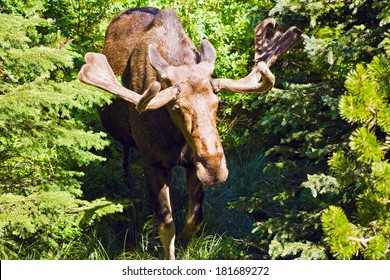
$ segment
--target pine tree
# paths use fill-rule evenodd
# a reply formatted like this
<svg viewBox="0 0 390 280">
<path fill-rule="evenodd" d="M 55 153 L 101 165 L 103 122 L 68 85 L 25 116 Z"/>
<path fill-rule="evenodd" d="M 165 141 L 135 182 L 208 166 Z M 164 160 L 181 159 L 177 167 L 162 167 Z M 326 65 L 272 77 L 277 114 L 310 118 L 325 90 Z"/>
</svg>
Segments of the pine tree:
<svg viewBox="0 0 390 280">
<path fill-rule="evenodd" d="M 326 237 L 326 241 L 329 245 L 332 253 L 338 259 L 350 259 L 357 256 L 368 259 L 390 259 L 390 165 L 388 161 L 390 132 L 390 67 L 389 34 L 384 42 L 386 53 L 375 57 L 371 63 L 366 66 L 358 64 L 355 70 L 350 72 L 345 83 L 347 91 L 340 100 L 339 106 L 342 118 L 356 126 L 350 137 L 349 146 L 350 150 L 339 151 L 333 154 L 329 162 L 331 168 L 340 185 L 346 190 L 352 190 L 354 198 L 351 210 L 344 205 L 330 206 L 322 215 L 322 224 Z"/>
<path fill-rule="evenodd" d="M 71 76 L 74 58 L 78 55 L 67 49 L 66 40 L 60 33 L 50 33 L 52 23 L 35 15 L 30 17 L 1 13 L 0 18 L 0 202 L 0 259 L 43 259 L 66 258 L 61 249 L 83 237 L 93 223 L 103 216 L 123 210 L 121 206 L 102 198 L 90 202 L 82 199 L 80 166 L 105 159 L 94 154 L 92 150 L 100 150 L 108 144 L 103 133 L 94 133 L 86 124 L 94 106 L 103 104 L 109 100 L 107 94 L 83 85 Z"/>
</svg>

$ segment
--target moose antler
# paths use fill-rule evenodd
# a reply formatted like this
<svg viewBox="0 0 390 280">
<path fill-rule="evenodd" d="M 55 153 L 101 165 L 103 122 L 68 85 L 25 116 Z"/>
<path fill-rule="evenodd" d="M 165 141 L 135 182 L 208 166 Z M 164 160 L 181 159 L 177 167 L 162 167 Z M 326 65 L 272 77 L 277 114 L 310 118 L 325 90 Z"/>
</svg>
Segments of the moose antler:
<svg viewBox="0 0 390 280">
<path fill-rule="evenodd" d="M 295 27 L 291 27 L 285 32 L 285 24 L 281 23 L 277 28 L 275 33 L 273 33 L 276 23 L 273 18 L 268 18 L 255 27 L 255 66 L 249 75 L 239 80 L 223 79 L 214 79 L 215 83 L 219 90 L 225 89 L 226 90 L 248 94 L 258 94 L 270 90 L 273 86 L 275 82 L 275 78 L 269 68 L 277 59 L 301 41 L 301 37 L 302 31 Z M 262 82 L 258 83 L 261 78 Z"/>
<path fill-rule="evenodd" d="M 96 53 L 87 53 L 85 56 L 85 62 L 78 75 L 79 80 L 90 85 L 97 87 L 112 93 L 119 97 L 136 105 L 136 109 L 140 112 L 147 110 L 151 110 L 159 108 L 166 104 L 171 100 L 175 98 L 178 92 L 177 87 L 170 87 L 160 92 L 161 87 L 160 83 L 156 81 L 152 83 L 144 93 L 140 95 L 124 87 L 117 81 L 105 55 Z"/>
<path fill-rule="evenodd" d="M 223 79 L 215 79 L 212 84 L 215 93 L 223 89 L 231 91 L 249 94 L 258 94 L 270 90 L 273 86 L 275 82 L 275 78 L 269 68 L 278 58 L 296 45 L 301 39 L 302 32 L 297 27 L 291 27 L 285 32 L 285 24 L 280 24 L 273 35 L 276 22 L 273 18 L 268 18 L 255 28 L 255 66 L 249 75 L 239 80 Z M 173 100 L 177 97 L 179 91 L 178 87 L 173 86 L 161 91 L 161 84 L 156 81 L 151 84 L 145 92 L 141 95 L 126 88 L 118 83 L 105 55 L 96 53 L 86 53 L 85 58 L 86 63 L 81 69 L 78 76 L 80 81 L 105 90 L 110 92 L 121 98 L 130 102 L 136 105 L 136 109 L 140 112 L 156 109 L 161 107 Z M 212 46 L 205 40 L 201 45 L 201 54 L 208 52 L 210 57 L 205 56 L 205 60 L 213 64 L 215 59 L 215 52 Z M 153 46 L 149 48 L 149 57 L 158 57 Z"/>
</svg>

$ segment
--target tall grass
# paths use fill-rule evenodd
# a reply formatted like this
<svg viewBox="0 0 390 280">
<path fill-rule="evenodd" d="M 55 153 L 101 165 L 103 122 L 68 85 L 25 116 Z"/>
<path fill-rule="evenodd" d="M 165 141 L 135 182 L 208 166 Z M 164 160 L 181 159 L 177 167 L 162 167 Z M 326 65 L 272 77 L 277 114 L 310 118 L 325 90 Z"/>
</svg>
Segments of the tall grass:
<svg viewBox="0 0 390 280">
<path fill-rule="evenodd" d="M 207 187 L 203 206 L 205 222 L 201 230 L 188 245 L 185 249 L 177 243 L 176 249 L 177 259 L 191 260 L 196 259 L 242 259 L 249 253 L 245 244 L 250 243 L 245 241 L 252 231 L 254 221 L 250 214 L 230 207 L 230 203 L 238 201 L 243 196 L 249 196 L 264 184 L 264 180 L 260 174 L 268 161 L 264 155 L 252 152 L 249 147 L 239 148 L 227 153 L 229 177 L 225 183 L 219 185 Z M 143 180 L 135 180 L 130 188 L 124 193 L 133 200 L 133 204 L 125 209 L 125 213 L 103 220 L 97 231 L 100 238 L 99 244 L 91 246 L 92 252 L 88 258 L 117 259 L 163 259 L 163 250 L 157 234 L 156 220 L 149 202 L 146 189 Z M 175 168 L 173 175 L 171 187 L 172 191 L 172 205 L 177 229 L 179 234 L 183 226 L 187 210 L 186 211 L 188 197 L 185 185 L 185 168 Z M 137 163 L 133 163 L 133 169 L 140 173 Z M 96 249 L 103 243 L 102 249 L 106 252 L 100 252 Z M 137 178 L 143 179 L 138 173 Z"/>
<path fill-rule="evenodd" d="M 53 259 L 58 259 L 62 260 L 66 259 L 79 260 L 109 260 L 110 258 L 106 250 L 101 242 L 94 233 L 90 235 L 84 235 L 81 239 L 73 240 L 68 243 L 63 245 L 57 252 L 53 253 Z M 28 259 L 37 259 L 32 257 Z"/>
</svg>

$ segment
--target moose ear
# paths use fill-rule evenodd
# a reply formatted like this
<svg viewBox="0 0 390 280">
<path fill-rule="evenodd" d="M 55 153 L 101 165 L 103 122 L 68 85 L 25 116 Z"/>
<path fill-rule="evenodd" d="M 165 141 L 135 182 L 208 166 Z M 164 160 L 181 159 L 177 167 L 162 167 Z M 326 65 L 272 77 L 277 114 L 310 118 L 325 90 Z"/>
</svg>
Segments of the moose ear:
<svg viewBox="0 0 390 280">
<path fill-rule="evenodd" d="M 159 73 L 162 78 L 166 78 L 167 76 L 167 69 L 169 66 L 168 62 L 159 54 L 154 46 L 150 44 L 148 48 L 148 52 L 149 58 L 150 63 L 155 70 Z"/>
<path fill-rule="evenodd" d="M 210 42 L 206 40 L 202 40 L 200 45 L 201 57 L 200 62 L 205 62 L 205 61 L 211 64 L 212 65 L 214 65 L 216 58 L 216 53 L 214 48 Z"/>
</svg>

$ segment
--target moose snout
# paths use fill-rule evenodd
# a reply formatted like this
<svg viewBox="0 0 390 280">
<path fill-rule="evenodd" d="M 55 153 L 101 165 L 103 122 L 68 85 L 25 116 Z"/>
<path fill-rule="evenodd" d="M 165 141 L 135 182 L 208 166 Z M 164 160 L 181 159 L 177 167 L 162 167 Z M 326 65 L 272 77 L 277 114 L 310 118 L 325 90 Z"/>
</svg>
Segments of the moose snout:
<svg viewBox="0 0 390 280">
<path fill-rule="evenodd" d="M 195 163 L 197 172 L 197 176 L 200 181 L 205 185 L 211 185 L 224 182 L 227 178 L 228 174 L 228 170 L 226 165 L 226 161 L 224 153 L 216 153 L 218 154 L 211 155 L 204 157 L 199 158 L 195 158 Z"/>
</svg>

